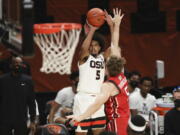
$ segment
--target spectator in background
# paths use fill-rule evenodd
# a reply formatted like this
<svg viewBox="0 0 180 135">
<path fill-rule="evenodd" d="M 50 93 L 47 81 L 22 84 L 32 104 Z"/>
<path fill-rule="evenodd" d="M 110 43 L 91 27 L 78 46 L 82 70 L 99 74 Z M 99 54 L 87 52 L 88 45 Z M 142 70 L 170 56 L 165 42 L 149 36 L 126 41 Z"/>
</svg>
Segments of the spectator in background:
<svg viewBox="0 0 180 135">
<path fill-rule="evenodd" d="M 0 78 L 0 134 L 3 135 L 9 135 L 13 132 L 11 131 L 14 130 L 14 135 L 26 135 L 27 133 L 27 108 L 29 108 L 29 112 L 31 121 L 30 127 L 34 130 L 35 130 L 35 124 L 34 122 L 36 114 L 35 105 L 35 100 L 34 87 L 32 79 L 28 76 L 22 73 L 22 59 L 19 57 L 12 57 L 11 72 L 6 74 L 3 74 Z"/>
<path fill-rule="evenodd" d="M 0 70 L 2 74 L 8 73 L 11 72 L 11 66 L 12 58 L 15 57 L 21 61 L 21 73 L 24 74 L 31 76 L 31 73 L 30 66 L 27 62 L 23 61 L 22 57 L 18 56 L 12 52 L 10 52 L 11 55 L 7 58 L 0 61 Z M 39 114 L 37 102 L 35 100 L 36 105 L 36 124 L 38 124 L 37 122 L 40 120 L 38 120 L 39 118 Z M 29 110 L 27 114 L 28 115 L 27 126 L 28 127 L 29 127 L 31 122 L 30 123 L 30 119 Z"/>
<path fill-rule="evenodd" d="M 29 63 L 28 63 L 21 58 L 23 57 L 18 56 L 18 60 L 19 59 L 22 61 L 21 66 L 21 73 L 31 76 L 31 71 Z"/>
<path fill-rule="evenodd" d="M 21 67 L 22 73 L 29 75 L 31 75 L 30 65 L 19 56 L 16 54 L 12 52 L 10 52 L 8 56 L 9 57 L 7 57 L 0 59 L 0 74 L 3 74 L 11 72 L 11 68 L 10 68 L 12 57 L 20 57 L 18 58 L 22 60 Z"/>
<path fill-rule="evenodd" d="M 145 135 L 146 123 L 145 119 L 141 116 L 139 115 L 134 115 L 136 116 L 132 116 L 128 123 L 128 135 Z"/>
<path fill-rule="evenodd" d="M 54 102 L 52 105 L 48 119 L 49 122 L 52 123 L 54 122 L 59 123 L 63 123 L 63 125 L 66 121 L 66 117 L 65 117 L 68 113 L 72 113 L 72 109 L 74 97 L 76 92 L 77 86 L 79 79 L 79 72 L 77 71 L 75 72 L 74 72 L 70 75 L 70 79 L 72 82 L 72 86 L 66 87 L 61 90 L 58 91 L 60 92 L 58 92 Z"/>
<path fill-rule="evenodd" d="M 178 87 L 173 90 L 173 94 L 175 107 L 165 114 L 164 124 L 165 126 L 165 135 L 180 135 L 180 86 Z"/>
<path fill-rule="evenodd" d="M 129 93 L 130 95 L 134 93 L 135 92 L 136 92 L 141 90 L 137 87 L 137 83 L 133 81 L 129 81 L 128 86 Z"/>
<path fill-rule="evenodd" d="M 149 93 L 153 86 L 153 80 L 149 77 L 145 77 L 141 78 L 139 86 L 139 90 L 130 95 L 129 100 L 130 108 L 132 117 L 133 116 L 138 114 L 141 115 L 146 119 L 144 120 L 149 121 L 149 114 L 152 108 L 154 108 L 156 105 L 156 99 L 153 95 L 149 94 Z"/>
<path fill-rule="evenodd" d="M 129 90 L 130 94 L 134 92 L 135 91 L 139 90 L 135 88 L 139 87 L 138 86 L 141 78 L 141 74 L 137 71 L 133 71 L 129 73 L 129 77 L 128 80 L 130 85 L 130 89 Z"/>
<path fill-rule="evenodd" d="M 139 83 L 140 79 L 141 79 L 141 75 L 140 72 L 136 71 L 132 71 L 131 73 L 130 71 L 129 78 L 130 81 L 135 81 Z"/>
</svg>

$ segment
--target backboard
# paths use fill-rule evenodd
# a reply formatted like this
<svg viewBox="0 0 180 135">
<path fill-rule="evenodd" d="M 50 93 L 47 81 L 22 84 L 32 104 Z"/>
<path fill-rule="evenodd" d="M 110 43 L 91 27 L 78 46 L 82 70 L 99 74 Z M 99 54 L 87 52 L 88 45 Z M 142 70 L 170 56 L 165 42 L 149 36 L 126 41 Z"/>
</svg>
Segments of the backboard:
<svg viewBox="0 0 180 135">
<path fill-rule="evenodd" d="M 0 18 L 0 31 L 1 41 L 7 48 L 12 50 L 21 55 L 26 56 L 31 56 L 34 54 L 33 41 L 33 11 L 34 7 L 33 2 L 32 0 L 0 0 L 0 13 L 1 11 Z"/>
</svg>

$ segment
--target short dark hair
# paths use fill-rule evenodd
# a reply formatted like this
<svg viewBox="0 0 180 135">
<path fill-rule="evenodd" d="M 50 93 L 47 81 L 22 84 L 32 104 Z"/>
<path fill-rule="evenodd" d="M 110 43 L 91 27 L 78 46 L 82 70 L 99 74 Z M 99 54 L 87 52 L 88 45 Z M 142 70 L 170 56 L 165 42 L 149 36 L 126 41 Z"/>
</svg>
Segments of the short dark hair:
<svg viewBox="0 0 180 135">
<path fill-rule="evenodd" d="M 116 76 L 121 73 L 124 65 L 124 60 L 121 58 L 119 58 L 115 56 L 111 56 L 107 62 L 107 64 L 106 65 L 110 76 L 112 77 Z"/>
<path fill-rule="evenodd" d="M 137 70 L 133 70 L 135 71 L 130 72 L 129 77 L 130 78 L 134 75 L 136 75 L 140 77 L 141 77 L 140 71 L 139 73 Z"/>
<path fill-rule="evenodd" d="M 73 71 L 70 75 L 70 77 L 69 75 L 70 80 L 75 80 L 78 76 L 79 78 L 79 71 Z"/>
<path fill-rule="evenodd" d="M 101 48 L 100 51 L 101 52 L 104 50 L 105 46 L 106 43 L 103 35 L 97 32 L 95 32 L 93 37 L 92 40 L 97 41 L 99 44 Z"/>
<path fill-rule="evenodd" d="M 152 87 L 154 83 L 152 78 L 147 76 L 143 77 L 140 79 L 140 84 L 141 84 L 145 81 L 151 81 Z"/>
</svg>

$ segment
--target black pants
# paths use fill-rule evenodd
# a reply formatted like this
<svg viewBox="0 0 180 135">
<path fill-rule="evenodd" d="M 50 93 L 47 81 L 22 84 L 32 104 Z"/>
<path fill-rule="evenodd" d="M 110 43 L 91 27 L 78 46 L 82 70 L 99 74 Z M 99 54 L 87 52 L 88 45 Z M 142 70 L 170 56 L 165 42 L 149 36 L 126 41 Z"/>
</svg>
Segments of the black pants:
<svg viewBox="0 0 180 135">
<path fill-rule="evenodd" d="M 0 135 L 27 135 L 27 130 L 26 123 L 22 124 L 1 124 L 0 127 Z"/>
</svg>

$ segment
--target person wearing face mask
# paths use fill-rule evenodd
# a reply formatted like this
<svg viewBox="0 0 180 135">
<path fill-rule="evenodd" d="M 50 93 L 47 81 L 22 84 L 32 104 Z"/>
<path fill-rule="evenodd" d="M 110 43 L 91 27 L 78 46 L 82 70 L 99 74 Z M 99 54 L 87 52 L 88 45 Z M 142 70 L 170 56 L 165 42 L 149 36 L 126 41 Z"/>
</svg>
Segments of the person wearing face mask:
<svg viewBox="0 0 180 135">
<path fill-rule="evenodd" d="M 135 81 L 129 81 L 128 87 L 130 95 L 134 93 L 135 92 L 140 91 L 140 89 L 138 87 L 138 83 Z"/>
<path fill-rule="evenodd" d="M 141 78 L 141 76 L 140 72 L 133 70 L 135 71 L 130 72 L 129 79 L 131 81 L 136 81 L 138 84 Z"/>
<path fill-rule="evenodd" d="M 48 122 L 51 123 L 55 122 L 58 123 L 65 124 L 67 120 L 67 118 L 65 116 L 72 113 L 72 109 L 74 97 L 76 93 L 77 86 L 79 79 L 79 71 L 74 71 L 76 72 L 72 72 L 71 76 L 70 74 L 70 79 L 72 83 L 72 86 L 66 87 L 62 89 L 58 92 L 53 104 L 52 104 L 49 116 L 48 117 Z"/>
<path fill-rule="evenodd" d="M 35 98 L 34 87 L 33 82 L 30 76 L 28 76 L 22 73 L 22 66 L 23 60 L 19 57 L 12 57 L 11 68 L 11 72 L 0 76 L 0 135 L 7 135 L 12 134 L 12 131 L 14 131 L 14 135 L 26 135 L 27 133 L 27 124 L 26 126 L 27 118 L 27 107 L 29 110 L 30 117 L 31 123 L 30 121 L 30 126 L 34 131 L 35 129 L 35 119 L 36 115 Z"/>
<path fill-rule="evenodd" d="M 176 87 L 173 91 L 174 103 L 175 107 L 173 108 L 165 114 L 164 125 L 165 131 L 165 135 L 180 135 L 180 124 L 179 126 L 180 120 L 180 86 Z"/>
<path fill-rule="evenodd" d="M 141 91 L 140 90 L 138 87 L 141 77 L 141 74 L 137 71 L 132 71 L 131 73 L 130 71 L 129 80 L 128 78 L 129 85 L 129 89 L 130 95 L 135 92 L 137 91 Z"/>
<path fill-rule="evenodd" d="M 12 57 L 16 57 L 21 61 L 22 61 L 21 66 L 21 72 L 27 75 L 31 76 L 31 71 L 29 63 L 25 61 L 23 61 L 21 57 L 17 57 L 17 55 L 18 54 L 14 54 L 12 51 L 7 58 L 4 58 L 0 59 L 0 74 L 5 74 L 11 72 L 12 68 L 12 66 L 10 66 L 11 64 Z"/>
</svg>

